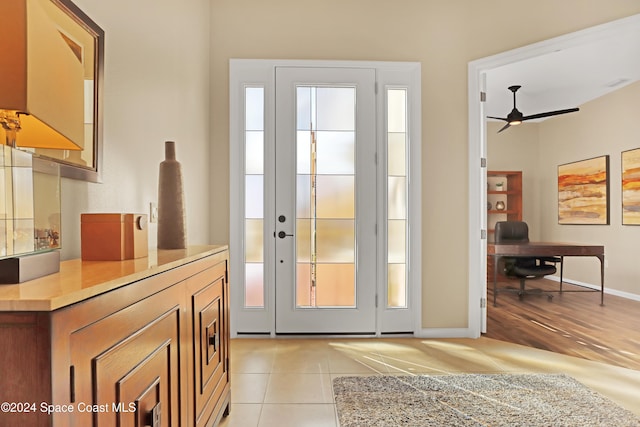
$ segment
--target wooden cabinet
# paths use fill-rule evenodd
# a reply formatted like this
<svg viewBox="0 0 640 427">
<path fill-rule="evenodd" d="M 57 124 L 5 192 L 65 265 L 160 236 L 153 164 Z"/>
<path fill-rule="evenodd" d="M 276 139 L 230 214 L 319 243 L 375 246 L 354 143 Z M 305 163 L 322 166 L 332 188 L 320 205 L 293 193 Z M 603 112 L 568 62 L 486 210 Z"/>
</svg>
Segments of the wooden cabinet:
<svg viewBox="0 0 640 427">
<path fill-rule="evenodd" d="M 0 425 L 7 426 L 214 426 L 228 412 L 230 400 L 229 361 L 229 307 L 228 254 L 226 247 L 188 251 L 159 251 L 157 264 L 145 269 L 136 267 L 141 261 L 75 263 L 68 271 L 81 269 L 80 275 L 105 275 L 104 269 L 116 269 L 116 273 L 106 273 L 111 289 L 94 296 L 76 301 L 66 293 L 66 301 L 75 301 L 51 311 L 0 311 L 0 341 L 17 351 L 4 351 L 0 358 L 4 374 L 0 380 L 3 401 L 35 403 L 34 411 L 27 413 L 0 413 Z M 15 306 L 29 306 L 27 301 L 14 301 Z M 0 289 L 0 308 L 7 299 Z M 20 285 L 27 289 L 33 282 L 26 282 Z M 65 275 L 64 262 L 59 275 Z M 63 295 L 58 295 L 56 300 L 58 305 Z"/>
<path fill-rule="evenodd" d="M 494 230 L 496 222 L 501 221 L 513 220 L 518 221 L 522 220 L 522 171 L 487 171 L 487 199 L 488 205 L 487 220 L 488 242 L 492 244 L 495 240 Z M 492 282 L 494 269 L 493 262 L 493 257 L 487 257 L 487 280 Z M 499 276 L 499 280 L 503 280 L 504 276 Z"/>
</svg>

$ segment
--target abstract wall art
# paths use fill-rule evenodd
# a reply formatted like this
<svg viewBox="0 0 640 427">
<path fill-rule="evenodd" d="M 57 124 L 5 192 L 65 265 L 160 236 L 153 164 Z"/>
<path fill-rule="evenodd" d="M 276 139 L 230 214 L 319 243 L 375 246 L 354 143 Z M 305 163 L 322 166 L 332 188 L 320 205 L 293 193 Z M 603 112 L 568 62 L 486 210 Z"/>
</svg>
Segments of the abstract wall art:
<svg viewBox="0 0 640 427">
<path fill-rule="evenodd" d="M 594 224 L 609 225 L 609 155 L 589 159 L 565 164 L 558 166 L 558 224 Z"/>
<path fill-rule="evenodd" d="M 622 225 L 640 225 L 640 148 L 622 152 L 621 157 L 622 203 Z"/>
</svg>

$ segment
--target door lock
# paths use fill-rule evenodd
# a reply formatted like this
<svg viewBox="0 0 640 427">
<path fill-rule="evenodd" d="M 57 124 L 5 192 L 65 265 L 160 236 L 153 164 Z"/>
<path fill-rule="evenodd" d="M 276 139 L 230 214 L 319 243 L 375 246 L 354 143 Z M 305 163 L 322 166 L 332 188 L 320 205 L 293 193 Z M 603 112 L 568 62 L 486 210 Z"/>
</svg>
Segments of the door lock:
<svg viewBox="0 0 640 427">
<path fill-rule="evenodd" d="M 284 231 L 280 231 L 278 234 L 278 237 L 282 239 L 283 239 L 288 236 L 293 236 L 293 234 L 288 234 Z"/>
</svg>

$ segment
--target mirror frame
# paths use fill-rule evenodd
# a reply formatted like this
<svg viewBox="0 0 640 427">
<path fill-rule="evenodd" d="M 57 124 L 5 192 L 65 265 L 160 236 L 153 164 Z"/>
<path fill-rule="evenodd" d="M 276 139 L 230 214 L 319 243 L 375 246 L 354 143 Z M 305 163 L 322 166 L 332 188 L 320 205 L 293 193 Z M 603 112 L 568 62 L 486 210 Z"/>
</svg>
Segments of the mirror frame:
<svg viewBox="0 0 640 427">
<path fill-rule="evenodd" d="M 60 164 L 60 173 L 61 177 L 94 182 L 102 182 L 102 162 L 103 116 L 102 100 L 103 96 L 104 50 L 104 31 L 78 7 L 70 0 L 49 0 L 87 32 L 94 40 L 94 61 L 93 116 L 93 161 L 91 165 L 82 165 L 41 154 L 36 151 L 34 161 L 39 158 L 45 161 L 52 161 Z"/>
</svg>

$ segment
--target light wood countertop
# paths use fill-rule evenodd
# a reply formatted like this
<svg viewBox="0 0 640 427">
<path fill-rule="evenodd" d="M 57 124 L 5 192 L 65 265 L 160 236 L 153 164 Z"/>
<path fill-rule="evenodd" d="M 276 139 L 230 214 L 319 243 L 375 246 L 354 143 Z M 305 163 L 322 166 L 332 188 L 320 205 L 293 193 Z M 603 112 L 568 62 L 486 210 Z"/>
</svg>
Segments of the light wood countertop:
<svg viewBox="0 0 640 427">
<path fill-rule="evenodd" d="M 227 245 L 212 245 L 210 246 L 194 246 L 183 249 L 150 251 L 148 257 L 121 261 L 84 261 L 76 259 L 61 262 L 60 272 L 19 284 L 0 285 L 0 311 L 52 311 L 87 299 L 137 281 L 223 251 L 227 249 Z"/>
</svg>

